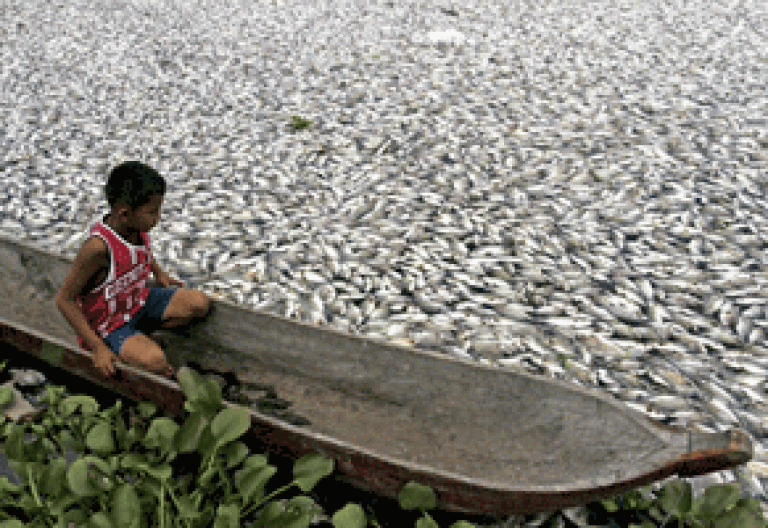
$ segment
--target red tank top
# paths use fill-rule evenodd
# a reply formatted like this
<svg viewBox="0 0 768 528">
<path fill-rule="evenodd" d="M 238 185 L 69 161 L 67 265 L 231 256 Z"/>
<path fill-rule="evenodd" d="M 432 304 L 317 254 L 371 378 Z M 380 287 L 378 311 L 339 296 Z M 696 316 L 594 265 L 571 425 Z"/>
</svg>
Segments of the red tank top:
<svg viewBox="0 0 768 528">
<path fill-rule="evenodd" d="M 90 231 L 90 235 L 102 238 L 109 248 L 110 260 L 109 274 L 103 283 L 78 299 L 77 303 L 89 324 L 98 336 L 103 338 L 130 320 L 144 306 L 150 290 L 146 286 L 151 270 L 152 257 L 149 238 L 146 233 L 141 233 L 143 245 L 136 245 L 129 243 L 107 225 L 105 216 L 101 222 L 96 221 Z M 83 339 L 78 336 L 78 342 L 83 349 L 88 349 Z"/>
</svg>

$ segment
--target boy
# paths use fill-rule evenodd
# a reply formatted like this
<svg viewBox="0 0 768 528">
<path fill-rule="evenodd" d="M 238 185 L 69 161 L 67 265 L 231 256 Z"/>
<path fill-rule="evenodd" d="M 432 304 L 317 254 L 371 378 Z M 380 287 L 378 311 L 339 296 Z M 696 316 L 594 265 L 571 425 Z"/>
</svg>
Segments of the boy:
<svg viewBox="0 0 768 528">
<path fill-rule="evenodd" d="M 152 257 L 148 232 L 157 224 L 166 187 L 165 180 L 152 168 L 139 162 L 126 162 L 113 169 L 109 175 L 105 190 L 111 212 L 92 226 L 89 239 L 82 246 L 57 296 L 56 305 L 77 333 L 81 348 L 92 351 L 95 365 L 106 377 L 114 374 L 116 355 L 127 364 L 169 377 L 174 373 L 158 343 L 146 334 L 157 329 L 185 325 L 193 318 L 204 317 L 209 313 L 211 301 L 204 293 L 196 290 L 172 289 L 167 286 L 184 286 L 181 282 L 164 273 Z M 145 287 L 151 271 L 161 288 Z"/>
</svg>

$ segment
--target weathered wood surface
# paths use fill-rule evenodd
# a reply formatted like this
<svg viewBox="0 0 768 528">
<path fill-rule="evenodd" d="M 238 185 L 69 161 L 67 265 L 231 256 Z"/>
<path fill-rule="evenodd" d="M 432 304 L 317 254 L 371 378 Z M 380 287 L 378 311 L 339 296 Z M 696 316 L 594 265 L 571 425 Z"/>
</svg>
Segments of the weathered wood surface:
<svg viewBox="0 0 768 528">
<path fill-rule="evenodd" d="M 241 382 L 271 385 L 279 397 L 290 402 L 292 411 L 310 422 L 300 427 L 251 408 L 253 449 L 262 448 L 291 459 L 314 451 L 334 458 L 344 478 L 360 487 L 392 497 L 411 479 L 435 488 L 440 508 L 499 516 L 554 510 L 578 505 L 675 474 L 692 476 L 745 463 L 753 456 L 749 436 L 737 429 L 719 434 L 706 434 L 661 425 L 606 395 L 561 381 L 392 345 L 294 321 L 216 300 L 211 315 L 184 336 L 164 331 L 169 359 L 176 367 L 193 361 L 208 369 L 235 373 Z M 78 348 L 75 335 L 54 304 L 55 295 L 72 262 L 15 240 L 0 238 L 0 339 L 64 368 L 135 398 L 150 398 L 171 412 L 182 413 L 182 396 L 177 383 L 122 365 L 119 378 L 104 379 L 93 367 L 89 353 Z"/>
</svg>

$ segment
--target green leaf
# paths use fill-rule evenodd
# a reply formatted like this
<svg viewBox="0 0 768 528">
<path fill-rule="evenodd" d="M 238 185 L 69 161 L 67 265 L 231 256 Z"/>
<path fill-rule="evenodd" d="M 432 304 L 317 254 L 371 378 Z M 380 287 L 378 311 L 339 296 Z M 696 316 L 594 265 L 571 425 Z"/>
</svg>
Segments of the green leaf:
<svg viewBox="0 0 768 528">
<path fill-rule="evenodd" d="M 140 483 L 139 491 L 141 492 L 143 496 L 149 495 L 150 497 L 152 496 L 159 497 L 162 490 L 161 485 L 158 481 L 150 479 L 146 479 L 142 481 L 139 481 Z"/>
<path fill-rule="evenodd" d="M 758 516 L 763 516 L 762 507 L 762 503 L 760 500 L 753 497 L 743 497 L 737 502 L 735 507 L 741 507 L 745 508 L 753 513 Z"/>
<path fill-rule="evenodd" d="M 138 403 L 137 407 L 140 415 L 143 419 L 148 419 L 154 415 L 157 411 L 157 405 L 152 402 L 147 401 L 143 401 Z"/>
<path fill-rule="evenodd" d="M 467 522 L 469 521 L 460 520 L 452 524 L 449 528 L 476 528 L 476 526 L 471 523 Z"/>
<path fill-rule="evenodd" d="M 222 396 L 221 387 L 212 379 L 208 378 L 203 380 L 202 385 L 202 389 L 200 393 L 200 397 L 204 402 L 213 407 L 218 411 L 222 403 Z"/>
<path fill-rule="evenodd" d="M 361 506 L 357 504 L 349 503 L 333 515 L 331 519 L 334 528 L 366 528 L 367 522 L 365 513 Z"/>
<path fill-rule="evenodd" d="M 199 375 L 193 370 L 186 366 L 184 366 L 179 369 L 178 374 L 179 385 L 189 401 L 194 401 L 198 399 L 200 394 L 200 389 L 198 388 L 202 380 Z"/>
<path fill-rule="evenodd" d="M 307 120 L 304 119 L 298 116 L 292 116 L 292 126 L 296 129 L 301 130 L 307 127 L 311 124 L 311 121 Z"/>
<path fill-rule="evenodd" d="M 263 454 L 259 454 L 255 455 L 252 455 L 247 458 L 242 466 L 247 467 L 260 468 L 266 466 L 268 462 L 267 456 Z"/>
<path fill-rule="evenodd" d="M 315 515 L 315 512 L 288 512 L 286 511 L 284 515 L 284 520 L 277 525 L 280 528 L 308 528 L 310 525 Z"/>
<path fill-rule="evenodd" d="M 737 486 L 729 484 L 716 484 L 706 488 L 703 495 L 703 501 L 699 510 L 700 516 L 706 519 L 711 519 L 720 514 L 726 511 L 736 504 L 740 497 L 739 490 Z"/>
<path fill-rule="evenodd" d="M 172 468 L 169 464 L 151 465 L 144 456 L 132 453 L 119 456 L 119 466 L 124 469 L 147 474 L 156 479 L 162 481 L 170 479 L 172 475 Z"/>
<path fill-rule="evenodd" d="M 407 510 L 416 509 L 426 510 L 434 508 L 436 504 L 436 498 L 434 492 L 427 486 L 414 482 L 408 482 L 403 488 L 398 495 L 398 500 L 400 507 Z"/>
<path fill-rule="evenodd" d="M 138 427 L 133 426 L 127 429 L 122 419 L 115 420 L 118 424 L 115 429 L 115 434 L 118 445 L 118 451 L 124 453 L 132 451 L 136 448 L 136 445 L 140 440 L 144 433 L 139 431 Z"/>
<path fill-rule="evenodd" d="M 635 510 L 638 509 L 645 509 L 653 501 L 646 500 L 640 490 L 635 489 L 627 492 L 623 494 L 623 500 L 625 505 L 625 509 Z"/>
<path fill-rule="evenodd" d="M 250 502 L 252 497 L 263 497 L 264 493 L 264 487 L 268 481 L 277 471 L 275 467 L 267 465 L 259 468 L 247 467 L 235 473 L 235 485 L 242 495 L 244 500 L 244 504 Z"/>
<path fill-rule="evenodd" d="M 67 468 L 65 459 L 61 457 L 51 459 L 43 473 L 40 488 L 41 493 L 54 497 L 58 497 L 64 488 Z M 2 494 L 2 487 L 0 484 L 0 497 Z"/>
<path fill-rule="evenodd" d="M 251 424 L 250 415 L 246 409 L 241 407 L 229 407 L 220 411 L 213 420 L 211 424 L 211 431 L 217 448 L 240 437 L 248 430 Z"/>
<path fill-rule="evenodd" d="M 52 502 L 50 507 L 50 511 L 56 515 L 61 516 L 73 506 L 82 502 L 81 498 L 71 493 L 64 493 L 60 498 Z"/>
<path fill-rule="evenodd" d="M 293 470 L 294 482 L 303 492 L 308 492 L 323 478 L 329 475 L 333 472 L 333 460 L 325 458 L 317 454 L 313 454 L 304 456 L 295 462 Z"/>
<path fill-rule="evenodd" d="M 208 486 L 213 477 L 218 474 L 218 470 L 215 464 L 209 467 L 198 476 L 198 487 L 204 487 Z"/>
<path fill-rule="evenodd" d="M 102 461 L 101 465 L 93 462 L 87 462 L 86 466 L 88 471 L 89 477 L 93 484 L 97 488 L 103 492 L 110 492 L 114 486 L 114 482 L 111 477 L 113 473 L 111 468 L 112 467 Z"/>
<path fill-rule="evenodd" d="M 27 495 L 22 495 L 16 504 L 18 507 L 28 512 L 35 512 L 40 510 L 34 498 L 29 494 L 25 494 Z"/>
<path fill-rule="evenodd" d="M 115 448 L 115 444 L 112 435 L 112 429 L 108 423 L 104 422 L 100 422 L 91 428 L 86 438 L 86 446 L 92 450 L 102 455 L 108 454 L 114 452 Z"/>
<path fill-rule="evenodd" d="M 295 496 L 287 500 L 284 505 L 287 512 L 290 512 L 296 515 L 294 523 L 303 523 L 305 518 L 308 525 L 309 524 L 317 512 L 321 511 L 320 509 L 313 499 L 307 496 L 299 495 L 300 496 Z"/>
<path fill-rule="evenodd" d="M 217 514 L 214 521 L 214 528 L 240 528 L 240 508 L 234 504 L 229 504 L 227 505 L 221 505 L 218 507 Z"/>
<path fill-rule="evenodd" d="M 12 520 L 8 520 L 1 522 L 0 523 L 0 528 L 25 528 L 25 525 L 20 521 L 16 519 L 10 519 Z"/>
<path fill-rule="evenodd" d="M 115 491 L 112 501 L 111 508 L 112 515 L 114 522 L 116 528 L 134 528 L 139 526 L 141 517 L 141 506 L 135 486 L 129 483 L 125 483 L 120 485 Z"/>
<path fill-rule="evenodd" d="M 83 508 L 76 507 L 67 511 L 63 516 L 63 523 L 60 522 L 59 526 L 70 526 L 71 523 L 78 527 L 87 525 L 88 520 L 90 517 L 90 512 L 85 511 Z"/>
<path fill-rule="evenodd" d="M 177 498 L 178 506 L 178 510 L 180 515 L 183 519 L 194 520 L 200 517 L 201 513 L 199 512 L 195 502 L 190 496 L 182 495 Z"/>
<path fill-rule="evenodd" d="M 188 453 L 197 449 L 203 431 L 209 422 L 202 414 L 194 413 L 186 418 L 183 424 L 177 432 L 174 439 L 174 444 L 178 453 Z"/>
<path fill-rule="evenodd" d="M 733 508 L 717 517 L 714 523 L 714 528 L 763 528 L 766 526 L 765 522 L 762 518 L 762 513 L 756 514 L 743 506 L 734 506 Z"/>
<path fill-rule="evenodd" d="M 10 482 L 8 478 L 4 476 L 0 476 L 0 497 L 6 494 L 13 493 L 19 493 L 21 490 L 20 486 L 16 484 Z"/>
<path fill-rule="evenodd" d="M 133 427 L 128 430 L 125 436 L 125 443 L 133 448 L 136 443 L 140 441 L 140 440 L 145 434 L 138 429 L 139 428 Z"/>
<path fill-rule="evenodd" d="M 231 468 L 241 463 L 249 454 L 249 449 L 243 442 L 234 442 L 228 445 L 222 450 L 222 454 L 226 457 L 226 467 Z"/>
<path fill-rule="evenodd" d="M 24 448 L 25 444 L 24 439 L 25 433 L 25 429 L 23 425 L 18 423 L 14 423 L 3 447 L 4 453 L 10 460 L 21 461 L 25 458 Z"/>
<path fill-rule="evenodd" d="M 185 408 L 190 414 L 199 413 L 206 417 L 208 420 L 212 420 L 215 415 L 220 411 L 223 406 L 221 403 L 213 403 L 207 400 L 204 393 L 202 399 L 190 400 L 185 401 Z"/>
<path fill-rule="evenodd" d="M 285 510 L 282 504 L 276 501 L 270 501 L 264 506 L 260 512 L 259 517 L 255 525 L 256 528 L 271 528 L 275 526 L 282 515 L 284 514 Z"/>
<path fill-rule="evenodd" d="M 120 467 L 127 469 L 138 469 L 147 465 L 145 457 L 134 453 L 127 453 L 119 456 Z"/>
<path fill-rule="evenodd" d="M 9 460 L 9 465 L 12 470 L 16 473 L 20 475 L 26 475 L 26 467 L 28 462 L 24 461 L 14 460 Z"/>
<path fill-rule="evenodd" d="M 164 465 L 152 466 L 145 466 L 143 469 L 151 476 L 158 480 L 162 481 L 166 481 L 170 479 L 172 475 L 172 467 L 168 464 L 162 464 Z"/>
<path fill-rule="evenodd" d="M 692 504 L 691 508 L 688 513 L 695 517 L 699 515 L 702 507 L 704 503 L 704 498 L 702 494 L 701 496 L 693 498 Z"/>
<path fill-rule="evenodd" d="M 12 387 L 0 387 L 0 409 L 10 406 L 14 400 L 14 393 Z"/>
<path fill-rule="evenodd" d="M 298 496 L 286 501 L 283 509 L 279 511 L 275 510 L 276 513 L 265 526 L 272 528 L 308 528 L 317 510 L 315 503 L 309 497 L 303 496 Z"/>
<path fill-rule="evenodd" d="M 99 410 L 99 405 L 96 399 L 90 396 L 82 395 L 76 395 L 65 398 L 59 405 L 59 413 L 65 416 L 69 416 L 76 412 L 79 409 L 84 416 L 90 416 L 96 414 Z"/>
<path fill-rule="evenodd" d="M 143 440 L 144 445 L 151 448 L 159 448 L 164 451 L 170 450 L 173 447 L 174 437 L 180 426 L 172 419 L 165 417 L 160 417 L 153 420 Z"/>
<path fill-rule="evenodd" d="M 113 525 L 109 518 L 105 513 L 101 512 L 96 512 L 91 518 L 88 524 L 88 528 L 113 528 Z"/>
<path fill-rule="evenodd" d="M 317 509 L 317 505 L 312 498 L 302 495 L 292 497 L 285 502 L 285 509 L 294 509 L 302 511 L 314 510 Z"/>
<path fill-rule="evenodd" d="M 620 509 L 618 502 L 614 497 L 609 499 L 602 499 L 599 501 L 608 513 L 614 513 Z"/>
<path fill-rule="evenodd" d="M 424 513 L 424 516 L 420 518 L 416 521 L 416 528 L 440 528 L 436 521 L 430 517 L 427 513 Z"/>
<path fill-rule="evenodd" d="M 660 510 L 657 503 L 655 502 L 648 508 L 647 512 L 650 517 L 659 524 L 662 524 L 663 520 L 667 515 Z"/>
<path fill-rule="evenodd" d="M 92 456 L 86 456 L 77 459 L 74 461 L 67 472 L 67 482 L 71 491 L 81 497 L 85 497 L 97 495 L 100 491 L 89 474 L 90 470 L 89 466 L 95 466 L 100 469 L 103 473 L 107 473 L 109 469 L 105 462 Z"/>
<path fill-rule="evenodd" d="M 675 517 L 679 517 L 691 510 L 692 502 L 692 489 L 690 483 L 680 479 L 667 482 L 658 492 L 658 500 L 661 507 L 667 512 Z"/>
<path fill-rule="evenodd" d="M 198 444 L 197 450 L 204 458 L 208 458 L 214 454 L 217 448 L 210 426 L 207 426 L 203 428 Z M 210 416 L 211 420 L 215 415 L 215 414 Z"/>
</svg>

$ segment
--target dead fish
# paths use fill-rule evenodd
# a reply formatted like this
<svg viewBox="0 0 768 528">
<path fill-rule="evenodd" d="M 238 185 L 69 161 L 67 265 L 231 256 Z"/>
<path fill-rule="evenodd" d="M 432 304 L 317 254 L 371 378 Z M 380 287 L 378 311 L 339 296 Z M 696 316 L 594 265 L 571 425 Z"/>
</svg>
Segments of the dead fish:
<svg viewBox="0 0 768 528">
<path fill-rule="evenodd" d="M 641 279 L 637 284 L 638 288 L 645 299 L 647 303 L 653 302 L 653 289 L 651 284 L 649 280 L 645 279 Z"/>
<path fill-rule="evenodd" d="M 735 329 L 736 333 L 742 340 L 746 341 L 753 327 L 753 323 L 749 318 L 740 316 L 737 321 Z"/>
<path fill-rule="evenodd" d="M 723 306 L 724 300 L 721 296 L 711 295 L 705 302 L 703 311 L 705 315 L 709 316 L 715 314 Z"/>
</svg>

